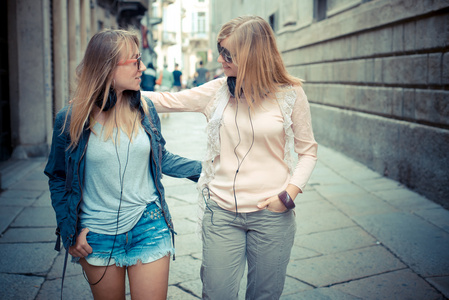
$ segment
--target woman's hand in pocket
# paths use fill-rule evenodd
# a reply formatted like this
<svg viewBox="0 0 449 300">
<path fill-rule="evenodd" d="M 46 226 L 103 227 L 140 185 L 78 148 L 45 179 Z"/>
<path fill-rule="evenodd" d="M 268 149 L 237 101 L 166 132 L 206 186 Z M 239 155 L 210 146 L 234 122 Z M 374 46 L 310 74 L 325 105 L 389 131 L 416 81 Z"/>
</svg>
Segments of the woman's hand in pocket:
<svg viewBox="0 0 449 300">
<path fill-rule="evenodd" d="M 76 242 L 74 246 L 69 247 L 69 254 L 70 254 L 74 257 L 85 257 L 92 253 L 92 249 L 88 243 L 87 244 L 87 239 L 86 237 L 89 230 L 88 228 L 83 228 L 81 232 L 78 236 L 76 240 Z"/>
<path fill-rule="evenodd" d="M 265 208 L 272 212 L 281 213 L 288 210 L 276 194 L 275 196 L 273 196 L 264 201 L 260 202 L 259 203 L 257 206 L 262 209 Z"/>
</svg>

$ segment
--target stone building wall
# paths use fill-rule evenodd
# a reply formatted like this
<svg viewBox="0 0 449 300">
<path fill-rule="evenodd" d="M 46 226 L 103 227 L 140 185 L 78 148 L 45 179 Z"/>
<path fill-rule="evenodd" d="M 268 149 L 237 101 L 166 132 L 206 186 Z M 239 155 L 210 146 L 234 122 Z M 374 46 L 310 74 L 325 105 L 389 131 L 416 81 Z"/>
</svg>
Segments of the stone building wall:
<svg viewBox="0 0 449 300">
<path fill-rule="evenodd" d="M 285 0 L 275 4 L 270 1 L 234 1 L 224 6 L 216 0 L 213 7 L 216 14 L 213 28 L 228 21 L 216 16 L 227 7 L 232 7 L 232 12 L 225 13 L 229 19 L 242 14 L 257 14 L 270 21 L 276 32 L 279 46 L 288 69 L 292 74 L 305 80 L 304 88 L 311 104 L 314 131 L 318 143 L 335 149 L 357 160 L 383 175 L 396 180 L 440 204 L 449 207 L 449 14 L 449 1 L 388 0 L 357 1 L 351 0 L 303 1 Z M 258 2 L 258 9 L 250 9 Z"/>
<path fill-rule="evenodd" d="M 71 84 L 74 80 L 75 69 L 81 60 L 88 41 L 93 34 L 105 27 L 118 28 L 117 17 L 114 13 L 116 5 L 113 0 L 7 0 L 8 19 L 7 24 L 7 49 L 2 49 L 2 53 L 8 53 L 8 91 L 0 91 L 4 97 L 8 94 L 10 120 L 12 159 L 21 159 L 47 155 L 51 141 L 54 115 L 70 101 Z"/>
</svg>

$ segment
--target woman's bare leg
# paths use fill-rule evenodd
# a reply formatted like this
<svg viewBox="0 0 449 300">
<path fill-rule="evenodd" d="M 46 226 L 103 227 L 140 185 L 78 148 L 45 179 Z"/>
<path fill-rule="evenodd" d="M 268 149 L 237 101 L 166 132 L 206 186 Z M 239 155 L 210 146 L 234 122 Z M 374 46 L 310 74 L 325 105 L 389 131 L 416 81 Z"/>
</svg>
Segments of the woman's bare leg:
<svg viewBox="0 0 449 300">
<path fill-rule="evenodd" d="M 167 296 L 169 269 L 170 256 L 166 256 L 154 262 L 145 264 L 139 263 L 135 265 L 128 267 L 128 275 L 130 284 L 131 298 L 134 300 L 148 299 L 155 300 L 165 300 Z"/>
<path fill-rule="evenodd" d="M 123 267 L 118 267 L 114 265 L 107 267 L 106 273 L 104 274 L 106 267 L 95 266 L 89 265 L 83 257 L 80 262 L 89 281 L 91 289 L 93 295 L 95 300 L 101 300 L 105 299 L 110 300 L 125 300 L 125 281 L 126 269 Z M 104 275 L 101 281 L 94 285 L 91 285 L 96 282 Z"/>
</svg>

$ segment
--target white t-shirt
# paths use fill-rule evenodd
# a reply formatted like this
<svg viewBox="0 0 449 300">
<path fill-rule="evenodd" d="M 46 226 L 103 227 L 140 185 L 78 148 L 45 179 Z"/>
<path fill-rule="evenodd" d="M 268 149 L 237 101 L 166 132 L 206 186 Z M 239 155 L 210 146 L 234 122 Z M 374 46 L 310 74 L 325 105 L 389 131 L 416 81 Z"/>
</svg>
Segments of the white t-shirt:
<svg viewBox="0 0 449 300">
<path fill-rule="evenodd" d="M 149 139 L 142 127 L 131 143 L 127 135 L 121 130 L 119 140 L 115 146 L 116 129 L 112 138 L 105 141 L 102 135 L 102 124 L 96 123 L 93 130 L 98 134 L 91 133 L 87 147 L 85 175 L 83 194 L 83 201 L 81 205 L 81 224 L 83 228 L 87 227 L 92 232 L 111 235 L 124 233 L 132 229 L 137 223 L 145 209 L 147 204 L 158 199 L 158 195 L 149 168 L 149 160 L 151 148 Z M 117 215 L 119 220 L 117 225 Z"/>
</svg>

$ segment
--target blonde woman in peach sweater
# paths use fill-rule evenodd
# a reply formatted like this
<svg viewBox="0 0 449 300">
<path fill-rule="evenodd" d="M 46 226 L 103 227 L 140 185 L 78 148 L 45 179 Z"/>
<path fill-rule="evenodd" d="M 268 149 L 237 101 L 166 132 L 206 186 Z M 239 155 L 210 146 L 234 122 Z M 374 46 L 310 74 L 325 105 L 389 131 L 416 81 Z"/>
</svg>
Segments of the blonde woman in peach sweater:
<svg viewBox="0 0 449 300">
<path fill-rule="evenodd" d="M 274 33 L 266 21 L 257 16 L 247 16 L 234 19 L 223 26 L 218 36 L 218 62 L 222 64 L 226 77 L 214 80 L 196 88 L 176 93 L 143 93 L 152 99 L 158 112 L 201 112 L 207 117 L 207 150 L 203 165 L 203 171 L 199 181 L 203 250 L 201 277 L 203 284 L 203 299 L 238 299 L 239 287 L 247 261 L 248 271 L 246 299 L 277 299 L 281 296 L 296 230 L 294 199 L 303 191 L 316 163 L 317 146 L 312 129 L 309 103 L 298 79 L 288 74 L 276 45 Z M 298 160 L 295 166 L 290 153 L 291 148 L 298 154 Z"/>
</svg>

